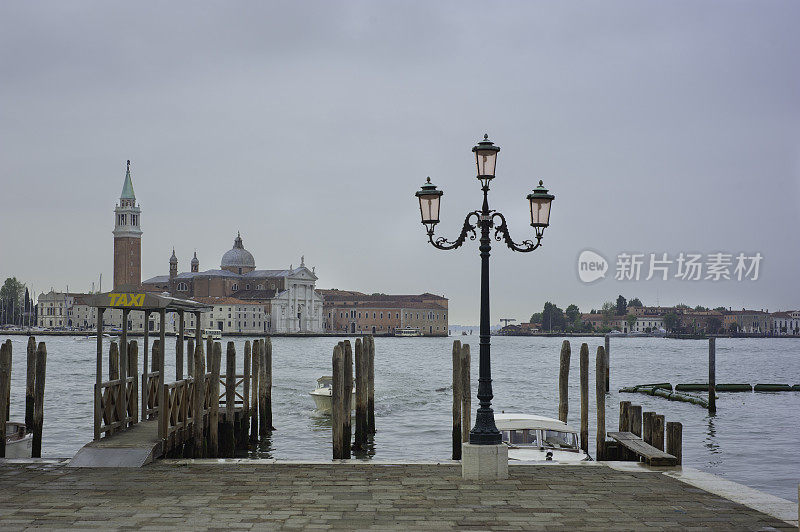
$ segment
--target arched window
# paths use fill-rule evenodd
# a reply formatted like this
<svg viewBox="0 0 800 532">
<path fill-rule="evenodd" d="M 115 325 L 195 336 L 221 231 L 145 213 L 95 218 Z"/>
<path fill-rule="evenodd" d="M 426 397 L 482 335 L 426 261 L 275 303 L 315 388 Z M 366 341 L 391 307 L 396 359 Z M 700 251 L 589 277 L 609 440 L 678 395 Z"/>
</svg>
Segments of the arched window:
<svg viewBox="0 0 800 532">
<path fill-rule="evenodd" d="M 177 289 L 179 291 L 188 291 L 188 285 L 184 282 L 180 282 L 179 284 L 178 282 Z"/>
<path fill-rule="evenodd" d="M 247 284 L 246 286 L 246 290 L 250 290 L 250 284 Z"/>
<path fill-rule="evenodd" d="M 233 291 L 237 291 L 238 289 L 238 284 L 236 283 L 234 283 L 231 288 L 232 288 Z"/>
</svg>

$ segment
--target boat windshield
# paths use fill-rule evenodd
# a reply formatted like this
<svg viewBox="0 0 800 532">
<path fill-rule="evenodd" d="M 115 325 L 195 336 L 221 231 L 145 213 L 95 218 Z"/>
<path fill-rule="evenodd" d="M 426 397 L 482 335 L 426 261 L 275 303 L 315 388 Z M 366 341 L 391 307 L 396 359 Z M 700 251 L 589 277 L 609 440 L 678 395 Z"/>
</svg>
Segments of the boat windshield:
<svg viewBox="0 0 800 532">
<path fill-rule="evenodd" d="M 563 449 L 572 449 L 577 450 L 578 447 L 577 442 L 577 437 L 574 433 L 552 430 L 543 430 L 544 445 L 547 447 L 551 447 Z"/>
<path fill-rule="evenodd" d="M 515 430 L 506 430 L 502 431 L 502 440 L 512 446 L 533 446 L 538 447 L 540 446 L 538 434 L 538 430 L 524 429 L 519 429 Z"/>
</svg>

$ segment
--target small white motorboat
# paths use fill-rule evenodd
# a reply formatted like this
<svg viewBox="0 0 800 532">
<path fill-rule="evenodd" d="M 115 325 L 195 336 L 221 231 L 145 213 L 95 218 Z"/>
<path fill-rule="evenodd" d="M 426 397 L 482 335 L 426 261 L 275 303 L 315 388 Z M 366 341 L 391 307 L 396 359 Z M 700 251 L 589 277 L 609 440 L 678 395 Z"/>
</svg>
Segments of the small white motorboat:
<svg viewBox="0 0 800 532">
<path fill-rule="evenodd" d="M 578 437 L 578 431 L 560 420 L 536 415 L 505 413 L 495 414 L 495 422 L 502 435 L 502 439 L 509 447 L 508 453 L 509 461 L 526 461 L 578 462 L 591 460 L 590 456 L 579 448 Z"/>
<path fill-rule="evenodd" d="M 30 458 L 32 450 L 32 433 L 28 432 L 24 423 L 8 421 L 6 424 L 6 445 L 5 458 Z"/>
<path fill-rule="evenodd" d="M 333 378 L 332 376 L 324 376 L 317 379 L 317 388 L 309 393 L 314 400 L 318 412 L 325 415 L 331 415 L 332 382 Z M 351 409 L 355 411 L 355 389 L 353 389 L 351 401 Z"/>
</svg>

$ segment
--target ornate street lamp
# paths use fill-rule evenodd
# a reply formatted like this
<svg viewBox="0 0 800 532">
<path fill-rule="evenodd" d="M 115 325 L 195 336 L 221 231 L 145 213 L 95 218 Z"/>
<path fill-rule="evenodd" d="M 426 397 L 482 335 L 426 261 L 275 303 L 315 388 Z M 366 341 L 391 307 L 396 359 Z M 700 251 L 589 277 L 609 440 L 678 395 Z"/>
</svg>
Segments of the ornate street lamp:
<svg viewBox="0 0 800 532">
<path fill-rule="evenodd" d="M 440 202 L 443 192 L 430 182 L 430 177 L 416 194 L 419 200 L 422 222 L 426 228 L 430 244 L 439 249 L 446 250 L 455 249 L 463 245 L 467 238 L 474 241 L 477 237 L 476 228 L 480 226 L 481 286 L 479 372 L 478 398 L 480 406 L 477 411 L 474 427 L 470 431 L 469 444 L 496 445 L 503 441 L 495 423 L 491 402 L 493 396 L 491 378 L 489 296 L 489 259 L 491 247 L 490 229 L 494 229 L 495 240 L 504 242 L 513 251 L 530 252 L 540 247 L 544 229 L 549 226 L 550 205 L 554 198 L 543 185 L 542 181 L 527 197 L 530 205 L 531 225 L 535 231 L 536 241 L 526 240 L 516 244 L 510 236 L 504 215 L 498 211 L 489 209 L 488 200 L 489 183 L 495 176 L 497 155 L 500 150 L 486 136 L 472 150 L 476 156 L 477 174 L 483 193 L 482 209 L 467 213 L 460 236 L 454 242 L 441 237 L 434 239 L 435 226 L 439 221 Z"/>
</svg>

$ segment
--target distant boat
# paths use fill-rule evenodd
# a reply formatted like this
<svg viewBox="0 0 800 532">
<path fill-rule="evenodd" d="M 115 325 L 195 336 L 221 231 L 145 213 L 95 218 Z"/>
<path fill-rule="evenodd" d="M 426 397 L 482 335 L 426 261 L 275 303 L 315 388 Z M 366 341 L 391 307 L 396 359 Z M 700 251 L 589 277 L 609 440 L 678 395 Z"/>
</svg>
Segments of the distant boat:
<svg viewBox="0 0 800 532">
<path fill-rule="evenodd" d="M 394 336 L 399 337 L 415 337 L 422 336 L 420 329 L 414 327 L 406 326 L 405 328 L 395 329 Z"/>
<path fill-rule="evenodd" d="M 469 334 L 465 331 L 462 331 L 462 335 L 466 336 Z"/>
<path fill-rule="evenodd" d="M 28 432 L 25 424 L 20 422 L 14 422 L 10 421 L 6 423 L 6 458 L 31 458 L 32 446 L 32 432 Z"/>
<path fill-rule="evenodd" d="M 207 340 L 209 337 L 214 340 L 220 340 L 222 337 L 222 331 L 218 329 L 202 329 L 202 339 Z M 195 335 L 194 331 L 185 331 L 184 338 L 190 338 L 194 339 Z"/>
<path fill-rule="evenodd" d="M 86 335 L 84 336 L 80 336 L 75 339 L 77 340 L 95 340 L 97 339 L 97 335 Z M 117 336 L 104 333 L 101 338 L 108 339 L 112 339 L 117 338 Z"/>
</svg>

